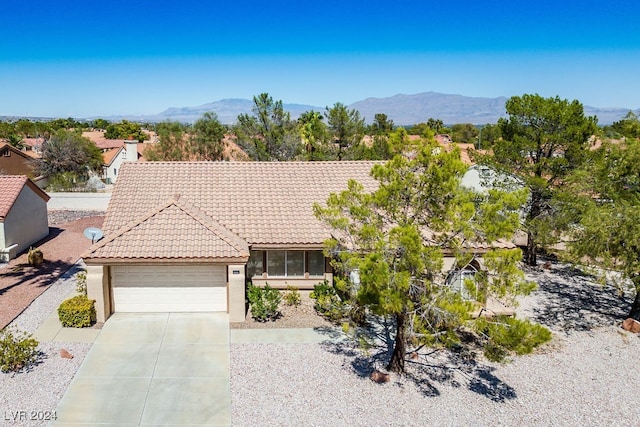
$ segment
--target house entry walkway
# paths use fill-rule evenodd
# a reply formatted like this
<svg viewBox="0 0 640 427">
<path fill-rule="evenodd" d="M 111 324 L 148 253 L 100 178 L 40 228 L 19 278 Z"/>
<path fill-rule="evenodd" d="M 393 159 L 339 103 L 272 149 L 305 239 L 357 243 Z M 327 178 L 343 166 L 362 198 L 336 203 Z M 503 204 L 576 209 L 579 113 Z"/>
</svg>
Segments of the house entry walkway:
<svg viewBox="0 0 640 427">
<path fill-rule="evenodd" d="M 105 324 L 57 408 L 57 420 L 52 425 L 118 426 L 207 425 L 231 425 L 229 350 L 229 322 L 227 313 L 151 313 L 147 314 L 115 313 Z"/>
</svg>

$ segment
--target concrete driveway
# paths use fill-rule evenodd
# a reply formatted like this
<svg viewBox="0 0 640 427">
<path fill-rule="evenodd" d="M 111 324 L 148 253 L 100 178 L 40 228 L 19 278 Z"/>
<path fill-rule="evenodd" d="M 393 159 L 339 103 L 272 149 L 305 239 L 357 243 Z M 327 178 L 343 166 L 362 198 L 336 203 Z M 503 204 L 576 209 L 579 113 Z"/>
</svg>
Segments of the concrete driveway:
<svg viewBox="0 0 640 427">
<path fill-rule="evenodd" d="M 116 314 L 107 321 L 57 408 L 57 421 L 51 425 L 107 425 L 132 426 L 231 425 L 229 354 L 229 326 L 227 313 L 182 313 Z"/>
</svg>

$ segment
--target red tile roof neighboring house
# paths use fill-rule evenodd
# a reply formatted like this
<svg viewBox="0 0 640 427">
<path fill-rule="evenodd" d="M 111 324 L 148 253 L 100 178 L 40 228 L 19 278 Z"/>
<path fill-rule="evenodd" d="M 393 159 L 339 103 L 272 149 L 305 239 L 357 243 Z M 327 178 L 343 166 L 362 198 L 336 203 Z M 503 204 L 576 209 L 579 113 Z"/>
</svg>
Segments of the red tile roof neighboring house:
<svg viewBox="0 0 640 427">
<path fill-rule="evenodd" d="M 103 158 L 103 162 L 105 166 L 110 166 L 113 161 L 124 148 L 124 146 L 120 146 L 122 147 L 109 149 L 102 154 Z"/>
<path fill-rule="evenodd" d="M 100 149 L 105 150 L 116 148 L 124 146 L 125 140 L 123 139 L 106 139 L 104 136 L 104 132 L 100 131 L 86 131 L 81 134 L 90 140 Z"/>
<path fill-rule="evenodd" d="M 42 190 L 33 183 L 30 179 L 25 176 L 15 175 L 0 175 L 0 221 L 5 219 L 25 185 L 27 186 L 42 198 L 43 200 L 48 201 L 50 197 Z"/>
</svg>

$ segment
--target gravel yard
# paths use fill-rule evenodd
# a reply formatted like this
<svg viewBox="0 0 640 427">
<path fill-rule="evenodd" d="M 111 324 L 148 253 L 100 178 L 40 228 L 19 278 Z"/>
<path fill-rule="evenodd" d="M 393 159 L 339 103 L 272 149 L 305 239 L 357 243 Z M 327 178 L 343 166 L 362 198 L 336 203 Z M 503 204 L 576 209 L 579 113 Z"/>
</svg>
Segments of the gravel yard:
<svg viewBox="0 0 640 427">
<path fill-rule="evenodd" d="M 389 383 L 378 385 L 369 379 L 370 370 L 384 365 L 375 356 L 375 348 L 366 353 L 348 344 L 231 344 L 231 377 L 232 419 L 235 426 L 343 425 L 348 426 L 392 425 L 473 425 L 636 426 L 640 425 L 640 411 L 628 396 L 640 387 L 640 376 L 633 363 L 640 351 L 640 337 L 621 330 L 618 326 L 629 307 L 630 299 L 621 300 L 612 289 L 594 285 L 591 278 L 569 268 L 555 265 L 553 270 L 531 270 L 528 275 L 539 283 L 539 290 L 523 300 L 519 312 L 551 327 L 554 332 L 553 342 L 533 355 L 516 358 L 511 364 L 496 364 L 444 351 L 435 352 L 409 364 L 409 374 L 404 377 L 393 377 Z M 17 411 L 53 411 L 88 351 L 90 344 L 42 343 L 39 348 L 43 355 L 41 362 L 28 373 L 0 374 L 0 416 L 9 417 Z M 52 286 L 35 301 L 12 324 L 23 330 L 33 331 L 57 306 L 75 286 L 75 280 L 70 276 Z M 2 420 L 7 425 L 44 425 L 44 422 L 17 422 Z M 75 357 L 71 360 L 60 358 L 60 348 L 68 349 Z M 308 304 L 296 309 L 311 320 Z M 293 313 L 285 313 L 284 321 Z"/>
<path fill-rule="evenodd" d="M 46 425 L 46 421 L 38 420 L 55 411 L 58 404 L 90 348 L 91 344 L 79 343 L 44 342 L 39 344 L 40 357 L 39 362 L 28 371 L 14 374 L 0 373 L 0 425 L 30 426 Z M 9 326 L 32 334 L 37 328 L 76 287 L 75 275 L 82 265 L 76 265 L 51 286 L 12 322 Z M 73 355 L 73 359 L 62 358 L 59 351 L 64 348 Z M 13 421 L 14 417 L 19 418 L 25 414 L 27 421 Z M 36 420 L 29 420 L 33 414 Z"/>
<path fill-rule="evenodd" d="M 379 425 L 437 425 L 602 426 L 640 426 L 640 411 L 628 396 L 640 387 L 640 375 L 633 362 L 640 353 L 640 338 L 617 327 L 629 308 L 629 299 L 621 300 L 613 289 L 593 284 L 593 279 L 565 266 L 554 266 L 554 270 L 530 270 L 528 276 L 539 283 L 539 289 L 523 300 L 519 312 L 552 328 L 555 336 L 551 343 L 534 354 L 516 358 L 512 363 L 498 364 L 485 361 L 480 357 L 474 360 L 443 351 L 434 353 L 409 364 L 409 374 L 404 377 L 394 376 L 389 383 L 379 385 L 368 379 L 372 368 L 385 366 L 352 346 L 332 344 L 231 344 L 231 371 L 232 413 L 235 426 L 332 425 L 364 426 Z"/>
</svg>

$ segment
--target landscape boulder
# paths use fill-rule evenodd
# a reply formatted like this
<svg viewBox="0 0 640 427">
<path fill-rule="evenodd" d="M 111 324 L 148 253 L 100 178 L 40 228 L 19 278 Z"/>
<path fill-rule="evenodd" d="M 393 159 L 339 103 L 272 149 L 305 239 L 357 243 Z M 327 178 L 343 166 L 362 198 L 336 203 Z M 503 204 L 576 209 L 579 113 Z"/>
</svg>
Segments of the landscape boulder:
<svg viewBox="0 0 640 427">
<path fill-rule="evenodd" d="M 62 358 L 71 359 L 74 357 L 70 352 L 63 348 L 60 351 L 60 355 Z"/>
<path fill-rule="evenodd" d="M 390 381 L 390 376 L 388 373 L 384 373 L 377 370 L 375 370 L 370 374 L 370 379 L 375 382 L 380 384 L 382 383 L 386 383 Z"/>
<path fill-rule="evenodd" d="M 623 329 L 632 333 L 636 334 L 640 333 L 640 322 L 632 318 L 627 318 L 627 319 L 623 321 L 622 326 Z"/>
</svg>

